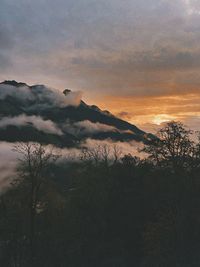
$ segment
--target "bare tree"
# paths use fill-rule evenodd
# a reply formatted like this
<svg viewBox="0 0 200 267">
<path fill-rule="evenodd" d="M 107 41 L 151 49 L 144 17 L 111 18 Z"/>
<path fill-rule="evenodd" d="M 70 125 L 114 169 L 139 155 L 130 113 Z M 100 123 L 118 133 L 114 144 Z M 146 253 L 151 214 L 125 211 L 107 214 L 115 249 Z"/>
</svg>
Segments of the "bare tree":
<svg viewBox="0 0 200 267">
<path fill-rule="evenodd" d="M 117 145 L 113 145 L 112 149 L 113 159 L 113 163 L 115 164 L 120 161 L 120 159 L 122 155 L 122 149 L 118 146 Z"/>
<path fill-rule="evenodd" d="M 104 164 L 106 166 L 113 163 L 113 164 L 117 163 L 120 159 L 122 154 L 122 150 L 116 145 L 112 145 L 104 144 L 102 145 L 95 145 L 94 147 L 90 148 L 83 148 L 80 154 L 80 159 L 83 161 L 94 164 L 96 166 L 100 164 Z"/>
<path fill-rule="evenodd" d="M 97 145 L 92 148 L 83 148 L 81 151 L 80 155 L 80 159 L 84 162 L 95 164 L 97 166 L 101 160 L 101 149 L 100 145 Z"/>
<path fill-rule="evenodd" d="M 40 191 L 42 186 L 47 180 L 46 170 L 50 162 L 57 160 L 58 156 L 53 154 L 53 150 L 51 149 L 47 150 L 43 145 L 36 143 L 31 143 L 19 143 L 15 145 L 13 150 L 20 154 L 19 160 L 18 175 L 15 181 L 16 184 L 24 184 L 28 190 L 28 201 L 30 213 L 30 244 L 32 259 L 34 256 L 34 252 L 35 230 L 35 218 L 37 213 L 37 209 L 40 203 L 39 194 L 40 196 Z"/>
<path fill-rule="evenodd" d="M 193 164 L 191 169 L 193 170 L 193 172 L 197 171 L 195 170 L 200 168 L 200 132 L 197 132 L 197 140 L 194 146 L 193 151 L 193 160 L 192 162 Z"/>
<path fill-rule="evenodd" d="M 108 166 L 110 157 L 111 157 L 111 151 L 110 147 L 106 144 L 102 145 L 104 146 L 101 146 L 100 152 L 103 164 L 106 166 Z"/>
</svg>

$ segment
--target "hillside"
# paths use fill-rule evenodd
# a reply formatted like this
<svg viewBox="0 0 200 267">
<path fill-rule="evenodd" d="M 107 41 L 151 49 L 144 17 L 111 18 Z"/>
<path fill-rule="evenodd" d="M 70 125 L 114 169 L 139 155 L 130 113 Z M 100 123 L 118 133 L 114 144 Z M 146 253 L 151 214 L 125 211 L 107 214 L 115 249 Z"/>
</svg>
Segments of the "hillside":
<svg viewBox="0 0 200 267">
<path fill-rule="evenodd" d="M 12 142 L 19 141 L 34 141 L 46 144 L 53 144 L 60 147 L 67 147 L 76 146 L 81 142 L 88 138 L 101 140 L 110 139 L 117 141 L 130 141 L 132 140 L 146 142 L 153 136 L 146 133 L 135 126 L 127 122 L 116 117 L 107 111 L 103 111 L 96 106 L 87 105 L 81 98 L 82 96 L 81 92 L 73 92 L 67 89 L 62 92 L 49 88 L 43 85 L 36 85 L 30 86 L 24 83 L 13 81 L 5 81 L 0 84 L 0 140 Z"/>
</svg>

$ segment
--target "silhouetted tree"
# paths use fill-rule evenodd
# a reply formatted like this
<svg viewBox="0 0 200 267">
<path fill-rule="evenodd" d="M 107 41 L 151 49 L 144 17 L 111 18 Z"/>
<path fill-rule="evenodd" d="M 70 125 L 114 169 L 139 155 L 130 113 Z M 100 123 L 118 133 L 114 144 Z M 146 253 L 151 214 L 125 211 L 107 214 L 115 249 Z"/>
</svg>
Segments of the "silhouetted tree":
<svg viewBox="0 0 200 267">
<path fill-rule="evenodd" d="M 191 138 L 192 131 L 187 129 L 181 122 L 175 122 L 173 121 L 166 124 L 163 128 L 158 131 L 157 136 L 158 138 L 154 139 L 150 144 L 146 145 L 143 151 L 149 154 L 149 158 L 159 166 L 167 166 L 172 167 L 174 171 L 177 171 L 184 168 L 187 168 L 190 161 L 193 156 L 194 147 L 194 143 Z"/>
<path fill-rule="evenodd" d="M 17 171 L 17 177 L 13 183 L 23 185 L 28 192 L 27 199 L 27 203 L 29 204 L 30 216 L 30 245 L 32 258 L 31 260 L 33 261 L 35 245 L 35 218 L 38 210 L 43 209 L 43 204 L 40 198 L 40 191 L 42 187 L 47 181 L 46 170 L 49 164 L 53 161 L 57 160 L 58 156 L 53 154 L 52 150 L 47 150 L 43 145 L 35 143 L 20 143 L 14 146 L 14 151 L 18 152 L 20 155 L 19 161 L 19 165 Z"/>
<path fill-rule="evenodd" d="M 186 129 L 181 123 L 170 122 L 158 132 L 158 138 L 153 140 L 151 144 L 144 146 L 150 157 L 141 159 L 130 154 L 122 156 L 121 149 L 117 147 L 97 145 L 89 149 L 83 149 L 79 160 L 73 161 L 62 158 L 59 162 L 52 151 L 39 144 L 28 143 L 19 144 L 15 149 L 20 155 L 17 171 L 17 177 L 10 188 L 0 196 L 0 265 L 8 267 L 27 267 L 31 266 L 44 267 L 66 266 L 73 267 L 88 266 L 86 267 L 123 266 L 153 267 L 160 266 L 200 266 L 199 246 L 200 242 L 200 217 L 199 213 L 200 205 L 200 139 L 195 144 L 190 130 Z M 30 243 L 32 254 L 30 258 Z"/>
</svg>

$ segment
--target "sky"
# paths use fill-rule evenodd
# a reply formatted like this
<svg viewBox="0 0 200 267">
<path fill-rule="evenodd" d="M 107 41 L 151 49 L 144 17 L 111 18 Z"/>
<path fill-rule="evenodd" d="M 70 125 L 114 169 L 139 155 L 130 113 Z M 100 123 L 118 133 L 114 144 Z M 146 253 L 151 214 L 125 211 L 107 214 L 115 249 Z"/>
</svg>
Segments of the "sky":
<svg viewBox="0 0 200 267">
<path fill-rule="evenodd" d="M 44 84 L 62 90 L 66 88 L 83 92 L 83 99 L 90 104 L 95 104 L 136 125 L 147 131 L 155 131 L 163 122 L 171 120 L 179 120 L 196 130 L 200 130 L 200 0 L 66 0 L 0 0 L 0 80 L 13 79 L 31 84 Z"/>
</svg>

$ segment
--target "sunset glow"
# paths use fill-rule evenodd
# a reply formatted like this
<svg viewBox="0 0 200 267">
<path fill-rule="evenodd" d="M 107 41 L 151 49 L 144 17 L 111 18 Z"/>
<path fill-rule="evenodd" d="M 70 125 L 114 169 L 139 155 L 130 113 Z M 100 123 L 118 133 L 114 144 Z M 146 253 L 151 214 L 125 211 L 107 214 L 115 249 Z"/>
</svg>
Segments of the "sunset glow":
<svg viewBox="0 0 200 267">
<path fill-rule="evenodd" d="M 156 115 L 153 120 L 153 124 L 154 123 L 158 125 L 160 125 L 165 122 L 169 122 L 169 121 L 177 119 L 175 118 L 177 117 L 166 115 L 168 114 L 158 114 L 160 115 Z"/>
<path fill-rule="evenodd" d="M 159 127 L 162 123 L 167 122 L 171 120 L 180 121 L 192 128 L 196 130 L 200 130 L 200 106 L 199 102 L 200 97 L 199 94 L 187 94 L 183 95 L 160 96 L 138 97 L 119 97 L 107 96 L 101 99 L 97 104 L 103 109 L 107 109 L 109 108 L 112 113 L 132 123 L 137 125 L 143 129 L 147 131 L 156 132 Z"/>
</svg>

